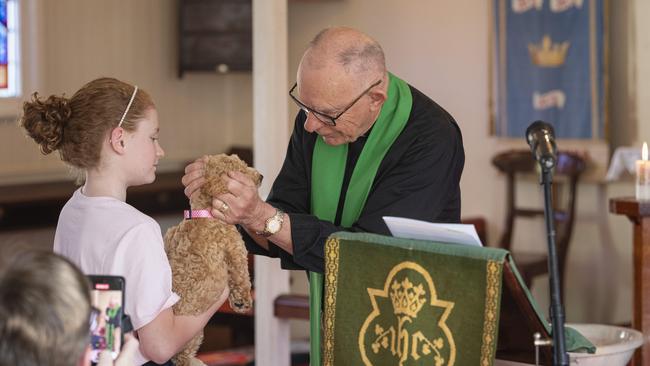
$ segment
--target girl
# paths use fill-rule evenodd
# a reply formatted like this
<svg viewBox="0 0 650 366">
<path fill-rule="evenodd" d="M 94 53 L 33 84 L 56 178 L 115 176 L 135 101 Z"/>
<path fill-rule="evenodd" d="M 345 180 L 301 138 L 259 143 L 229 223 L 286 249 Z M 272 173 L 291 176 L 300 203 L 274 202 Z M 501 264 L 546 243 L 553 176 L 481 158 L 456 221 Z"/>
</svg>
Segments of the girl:
<svg viewBox="0 0 650 366">
<path fill-rule="evenodd" d="M 172 290 L 170 266 L 164 250 L 163 241 L 158 223 L 125 202 L 127 187 L 154 182 L 157 162 L 165 154 L 158 141 L 159 131 L 158 116 L 152 100 L 144 90 L 112 78 L 100 78 L 86 84 L 70 98 L 54 96 L 41 100 L 35 92 L 31 101 L 24 103 L 24 114 L 19 123 L 39 146 L 43 155 L 58 151 L 62 160 L 73 167 L 81 170 L 85 178 L 85 184 L 76 191 L 61 211 L 54 240 L 54 251 L 70 259 L 87 274 L 122 275 L 126 280 L 126 312 L 130 316 L 140 342 L 139 351 L 136 355 L 136 364 L 141 365 L 150 360 L 160 364 L 166 362 L 200 331 L 228 296 L 227 289 L 205 313 L 194 316 L 174 316 L 172 306 L 179 298 Z"/>
</svg>

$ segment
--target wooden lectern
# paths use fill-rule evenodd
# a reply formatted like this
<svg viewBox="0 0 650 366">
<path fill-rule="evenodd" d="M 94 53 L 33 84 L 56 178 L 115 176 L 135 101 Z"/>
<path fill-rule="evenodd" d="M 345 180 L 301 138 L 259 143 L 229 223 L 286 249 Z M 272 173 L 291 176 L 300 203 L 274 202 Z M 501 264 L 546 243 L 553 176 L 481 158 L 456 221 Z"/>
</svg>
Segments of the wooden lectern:
<svg viewBox="0 0 650 366">
<path fill-rule="evenodd" d="M 616 198 L 610 200 L 610 212 L 616 214 L 627 216 L 634 225 L 634 248 L 633 252 L 634 272 L 633 321 L 633 327 L 641 332 L 646 336 L 642 347 L 635 352 L 634 361 L 634 365 L 639 366 L 650 364 L 650 343 L 646 338 L 650 333 L 650 201 L 639 201 L 633 198 Z"/>
</svg>

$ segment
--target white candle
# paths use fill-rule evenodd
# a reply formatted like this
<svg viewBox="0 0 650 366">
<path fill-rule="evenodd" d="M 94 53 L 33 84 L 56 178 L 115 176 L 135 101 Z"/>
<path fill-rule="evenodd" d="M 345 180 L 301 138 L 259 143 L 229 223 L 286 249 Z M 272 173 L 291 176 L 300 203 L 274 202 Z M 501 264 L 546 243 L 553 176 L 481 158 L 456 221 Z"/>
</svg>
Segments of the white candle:
<svg viewBox="0 0 650 366">
<path fill-rule="evenodd" d="M 648 149 L 647 144 L 648 143 L 644 142 L 642 150 L 642 160 L 636 160 L 636 200 L 650 200 L 650 163 L 648 160 Z"/>
</svg>

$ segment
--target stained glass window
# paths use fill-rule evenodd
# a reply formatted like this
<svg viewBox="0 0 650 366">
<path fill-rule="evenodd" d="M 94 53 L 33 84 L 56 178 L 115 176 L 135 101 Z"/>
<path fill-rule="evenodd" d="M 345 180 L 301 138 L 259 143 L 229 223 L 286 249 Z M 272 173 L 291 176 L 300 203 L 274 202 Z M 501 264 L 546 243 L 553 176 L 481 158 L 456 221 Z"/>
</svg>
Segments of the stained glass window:
<svg viewBox="0 0 650 366">
<path fill-rule="evenodd" d="M 20 83 L 19 60 L 19 52 L 18 15 L 17 0 L 0 0 L 0 97 L 13 97 L 18 96 Z"/>
</svg>

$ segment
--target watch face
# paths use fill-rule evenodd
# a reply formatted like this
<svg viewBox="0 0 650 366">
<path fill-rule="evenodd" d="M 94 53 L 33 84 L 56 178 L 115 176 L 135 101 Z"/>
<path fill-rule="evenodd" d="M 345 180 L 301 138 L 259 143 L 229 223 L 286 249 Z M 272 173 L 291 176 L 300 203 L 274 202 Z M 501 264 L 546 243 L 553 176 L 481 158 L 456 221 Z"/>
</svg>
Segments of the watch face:
<svg viewBox="0 0 650 366">
<path fill-rule="evenodd" d="M 272 233 L 276 233 L 280 230 L 281 224 L 281 223 L 279 220 L 275 219 L 271 220 L 270 220 L 268 224 L 268 231 Z"/>
</svg>

